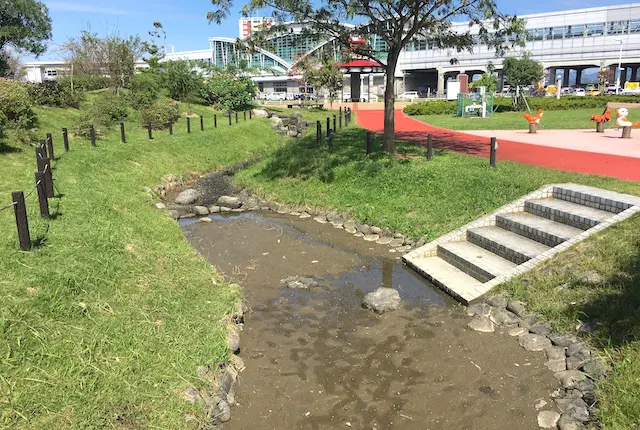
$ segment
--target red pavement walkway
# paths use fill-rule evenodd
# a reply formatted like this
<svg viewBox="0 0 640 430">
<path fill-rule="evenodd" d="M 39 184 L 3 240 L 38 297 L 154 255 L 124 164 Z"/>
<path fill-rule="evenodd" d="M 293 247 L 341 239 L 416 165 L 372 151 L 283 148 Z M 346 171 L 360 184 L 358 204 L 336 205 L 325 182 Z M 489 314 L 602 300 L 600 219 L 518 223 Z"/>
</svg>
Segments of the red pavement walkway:
<svg viewBox="0 0 640 430">
<path fill-rule="evenodd" d="M 640 158 L 636 158 L 558 148 L 516 142 L 500 139 L 497 154 L 498 161 L 507 160 L 559 170 L 615 177 L 620 179 L 640 181 Z M 409 117 L 402 112 L 397 110 L 395 114 L 395 130 L 397 139 L 425 142 L 428 133 L 432 133 L 434 147 L 488 158 L 489 152 L 489 146 L 488 139 L 460 132 L 434 127 Z M 357 110 L 356 115 L 358 124 L 367 129 L 380 134 L 383 130 L 383 110 Z"/>
</svg>

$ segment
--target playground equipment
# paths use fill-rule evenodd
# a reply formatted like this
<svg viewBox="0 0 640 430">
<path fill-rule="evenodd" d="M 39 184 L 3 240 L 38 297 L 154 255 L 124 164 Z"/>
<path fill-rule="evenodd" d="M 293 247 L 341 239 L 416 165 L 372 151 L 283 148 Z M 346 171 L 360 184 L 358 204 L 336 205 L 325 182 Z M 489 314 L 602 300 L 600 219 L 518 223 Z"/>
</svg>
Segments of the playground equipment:
<svg viewBox="0 0 640 430">
<path fill-rule="evenodd" d="M 623 128 L 622 137 L 624 139 L 631 138 L 631 129 L 634 127 L 640 127 L 640 122 L 632 122 L 627 119 L 629 112 L 627 108 L 621 108 L 617 110 L 617 116 L 616 125 Z"/>
<path fill-rule="evenodd" d="M 525 114 L 524 117 L 528 122 L 529 124 L 529 133 L 533 134 L 537 133 L 537 125 L 539 124 L 544 112 L 542 109 L 538 109 L 537 113 L 535 116 L 530 114 Z"/>
<path fill-rule="evenodd" d="M 479 117 L 483 118 L 490 117 L 493 112 L 494 98 L 493 94 L 487 94 L 485 87 L 478 87 L 477 92 L 473 93 L 459 93 L 457 97 L 457 116 L 462 117 Z"/>
<path fill-rule="evenodd" d="M 607 107 L 601 115 L 595 115 L 591 116 L 590 121 L 595 122 L 596 122 L 596 130 L 599 134 L 604 132 L 604 123 L 606 122 L 610 122 L 611 118 L 611 109 Z"/>
</svg>

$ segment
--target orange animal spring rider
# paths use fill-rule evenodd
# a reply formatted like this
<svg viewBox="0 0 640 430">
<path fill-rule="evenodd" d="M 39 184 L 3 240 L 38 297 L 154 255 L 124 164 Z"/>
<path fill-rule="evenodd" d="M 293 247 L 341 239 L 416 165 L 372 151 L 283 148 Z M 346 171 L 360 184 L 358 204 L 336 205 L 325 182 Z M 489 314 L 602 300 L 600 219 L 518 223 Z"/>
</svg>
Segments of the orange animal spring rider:
<svg viewBox="0 0 640 430">
<path fill-rule="evenodd" d="M 611 120 L 611 109 L 607 107 L 601 115 L 595 115 L 591 116 L 590 121 L 595 122 L 596 122 L 596 129 L 597 133 L 604 133 L 604 123 L 612 121 Z"/>
<path fill-rule="evenodd" d="M 539 124 L 542 117 L 544 113 L 542 109 L 538 109 L 537 113 L 535 116 L 528 113 L 524 115 L 524 118 L 528 121 L 529 125 L 529 133 L 533 134 L 537 133 L 537 125 Z"/>
</svg>

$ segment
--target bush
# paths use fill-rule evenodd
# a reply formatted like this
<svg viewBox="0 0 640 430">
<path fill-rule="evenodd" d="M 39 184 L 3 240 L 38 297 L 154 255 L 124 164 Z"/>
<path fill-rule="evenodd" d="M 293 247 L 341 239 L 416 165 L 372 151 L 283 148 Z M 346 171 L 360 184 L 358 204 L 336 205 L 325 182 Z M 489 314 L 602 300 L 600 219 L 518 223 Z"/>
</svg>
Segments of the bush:
<svg viewBox="0 0 640 430">
<path fill-rule="evenodd" d="M 38 105 L 61 107 L 69 107 L 78 108 L 82 100 L 82 93 L 78 92 L 71 92 L 70 88 L 56 81 L 48 81 L 41 83 L 27 84 L 27 89 L 32 102 Z"/>
<path fill-rule="evenodd" d="M 17 137 L 24 142 L 28 142 L 32 139 L 32 135 L 28 132 L 37 125 L 37 117 L 32 108 L 33 105 L 30 98 L 25 84 L 10 80 L 0 79 L 0 116 L 6 118 L 7 128 L 12 128 L 16 130 Z"/>
<path fill-rule="evenodd" d="M 159 78 L 154 72 L 146 72 L 132 76 L 128 83 L 129 97 L 129 101 L 132 107 L 137 110 L 150 107 L 158 98 L 160 94 L 160 89 Z"/>
<path fill-rule="evenodd" d="M 180 117 L 178 106 L 178 103 L 165 99 L 159 100 L 149 107 L 141 110 L 142 125 L 152 124 L 153 128 L 160 129 L 167 127 L 170 121 L 175 123 Z"/>
<path fill-rule="evenodd" d="M 208 79 L 201 88 L 201 95 L 205 103 L 212 105 L 218 108 L 234 111 L 244 110 L 252 106 L 252 101 L 255 96 L 257 88 L 254 82 L 248 77 L 237 77 L 231 74 L 217 73 Z"/>
<path fill-rule="evenodd" d="M 72 128 L 74 134 L 81 137 L 89 138 L 90 134 L 90 126 L 94 125 L 96 137 L 101 137 L 103 128 L 108 128 L 119 122 L 124 120 L 128 115 L 128 106 L 125 97 L 117 94 L 111 91 L 107 91 L 98 95 L 94 101 L 75 123 Z"/>
<path fill-rule="evenodd" d="M 456 113 L 456 101 L 451 101 L 436 100 L 430 101 L 408 104 L 403 110 L 403 112 L 408 115 L 441 115 L 445 114 L 452 115 Z"/>
<path fill-rule="evenodd" d="M 60 84 L 71 89 L 73 87 L 74 92 L 78 91 L 83 92 L 101 89 L 108 88 L 109 84 L 108 78 L 100 76 L 86 75 L 80 75 L 76 76 L 66 76 L 59 79 Z"/>
</svg>

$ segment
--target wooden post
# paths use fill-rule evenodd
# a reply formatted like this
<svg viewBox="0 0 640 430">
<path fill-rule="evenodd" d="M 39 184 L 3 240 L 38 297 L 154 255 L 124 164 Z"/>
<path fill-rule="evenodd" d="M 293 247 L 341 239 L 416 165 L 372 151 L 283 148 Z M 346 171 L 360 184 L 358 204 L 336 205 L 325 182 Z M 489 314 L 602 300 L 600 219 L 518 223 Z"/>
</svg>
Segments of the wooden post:
<svg viewBox="0 0 640 430">
<path fill-rule="evenodd" d="M 496 154 L 497 146 L 496 139 L 495 137 L 491 137 L 490 142 L 490 166 L 492 167 L 496 167 Z"/>
<path fill-rule="evenodd" d="M 39 145 L 42 155 L 43 158 L 45 158 L 48 156 L 47 152 L 46 141 L 44 140 L 40 140 Z"/>
<path fill-rule="evenodd" d="M 121 137 L 121 141 L 124 145 L 126 142 L 126 138 L 125 127 L 124 122 L 120 122 L 120 129 Z"/>
<path fill-rule="evenodd" d="M 625 139 L 630 139 L 631 137 L 631 131 L 632 127 L 623 127 L 622 132 L 622 138 Z"/>
<path fill-rule="evenodd" d="M 343 125 L 343 116 L 342 107 L 340 107 L 339 116 L 338 114 L 339 122 L 339 128 L 342 129 Z"/>
<path fill-rule="evenodd" d="M 366 153 L 367 155 L 371 154 L 372 150 L 372 136 L 370 131 L 366 131 Z"/>
<path fill-rule="evenodd" d="M 96 146 L 95 129 L 93 125 L 91 125 L 90 128 L 90 136 L 91 146 L 94 147 Z"/>
<path fill-rule="evenodd" d="M 169 121 L 169 134 L 172 135 L 173 135 L 173 121 Z"/>
<path fill-rule="evenodd" d="M 247 120 L 246 111 L 247 110 L 243 111 L 243 120 L 245 121 Z"/>
<path fill-rule="evenodd" d="M 39 204 L 40 212 L 42 218 L 48 218 L 50 214 L 49 209 L 48 200 L 45 187 L 45 174 L 41 172 L 35 172 L 35 178 Z"/>
<path fill-rule="evenodd" d="M 431 160 L 432 158 L 433 148 L 432 135 L 433 134 L 429 133 L 427 139 L 427 154 L 426 156 L 427 160 Z"/>
<path fill-rule="evenodd" d="M 68 132 L 67 128 L 63 128 L 62 130 L 63 136 L 63 143 L 65 151 L 66 152 L 70 151 L 69 150 L 69 147 Z"/>
<path fill-rule="evenodd" d="M 327 138 L 329 138 L 331 134 L 331 128 L 330 119 L 331 118 L 327 117 L 326 122 L 327 134 Z"/>
<path fill-rule="evenodd" d="M 537 124 L 533 123 L 530 123 L 529 126 L 529 133 L 532 134 L 536 134 L 537 132 Z"/>
<path fill-rule="evenodd" d="M 251 121 L 252 117 L 252 109 L 250 109 L 249 112 L 249 118 Z"/>
<path fill-rule="evenodd" d="M 596 125 L 596 132 L 599 133 L 604 133 L 604 123 L 602 122 L 597 122 Z"/>
<path fill-rule="evenodd" d="M 186 118 L 187 122 L 187 133 L 191 133 L 191 128 L 190 117 L 188 117 Z"/>
<path fill-rule="evenodd" d="M 337 125 L 337 120 L 336 115 L 333 115 L 333 132 L 336 132 L 337 130 L 336 123 Z"/>
<path fill-rule="evenodd" d="M 54 195 L 53 184 L 52 179 L 52 175 L 49 158 L 39 158 L 37 167 L 38 171 L 43 173 L 45 178 L 44 185 L 47 197 L 51 199 Z"/>
<path fill-rule="evenodd" d="M 149 122 L 149 124 L 147 124 L 148 133 L 148 137 L 150 140 L 153 139 L 152 130 L 152 126 Z"/>
<path fill-rule="evenodd" d="M 26 210 L 24 195 L 22 191 L 12 192 L 12 198 L 14 205 L 14 210 L 20 246 L 21 250 L 28 251 L 31 249 L 31 241 Z"/>
<path fill-rule="evenodd" d="M 230 111 L 228 114 L 228 118 L 229 126 L 233 125 L 232 124 L 232 115 Z"/>
<path fill-rule="evenodd" d="M 46 136 L 47 151 L 50 158 L 53 160 L 55 159 L 54 152 L 53 142 L 51 133 L 47 133 Z"/>
<path fill-rule="evenodd" d="M 214 114 L 214 128 L 217 128 L 217 114 Z"/>
<path fill-rule="evenodd" d="M 322 136 L 321 123 L 319 120 L 316 123 L 316 144 L 319 145 L 320 145 Z"/>
<path fill-rule="evenodd" d="M 200 117 L 200 127 L 201 131 L 204 131 L 204 120 L 202 114 Z"/>
<path fill-rule="evenodd" d="M 40 164 L 40 160 L 46 158 L 46 152 L 43 148 L 38 146 L 38 147 L 35 148 L 36 158 L 36 162 Z"/>
<path fill-rule="evenodd" d="M 235 115 L 235 123 L 238 124 L 238 113 L 236 110 Z"/>
</svg>

